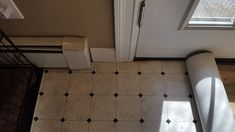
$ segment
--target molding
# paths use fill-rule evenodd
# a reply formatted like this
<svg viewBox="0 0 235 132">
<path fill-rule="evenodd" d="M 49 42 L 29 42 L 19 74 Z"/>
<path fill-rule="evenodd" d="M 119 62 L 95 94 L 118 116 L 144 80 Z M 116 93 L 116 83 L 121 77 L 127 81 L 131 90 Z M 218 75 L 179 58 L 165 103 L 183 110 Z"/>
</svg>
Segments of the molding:
<svg viewBox="0 0 235 132">
<path fill-rule="evenodd" d="M 124 9 L 125 5 L 124 6 L 125 0 L 114 0 L 114 13 L 115 29 L 115 45 L 116 55 L 117 61 L 120 61 L 121 50 L 121 46 L 123 43 L 123 25 L 124 27 L 123 23 L 124 19 L 123 21 L 124 17 L 125 19 L 124 14 L 125 16 L 124 11 L 125 13 Z"/>
<path fill-rule="evenodd" d="M 134 61 L 185 61 L 188 59 L 186 58 L 172 58 L 174 57 L 170 58 L 154 57 L 138 57 L 134 58 Z M 215 58 L 216 64 L 221 65 L 234 65 L 235 63 L 235 58 Z"/>
<path fill-rule="evenodd" d="M 194 12 L 194 11 L 196 8 L 200 0 L 190 0 L 188 5 L 185 11 L 180 23 L 178 27 L 178 30 L 185 30 L 183 29 L 187 28 L 188 23 L 190 20 Z"/>
<path fill-rule="evenodd" d="M 114 12 L 115 32 L 115 45 L 116 57 L 118 62 L 133 61 L 136 49 L 136 48 L 138 37 L 139 32 L 138 21 L 139 7 L 142 0 L 114 0 Z"/>
<path fill-rule="evenodd" d="M 117 61 L 116 56 L 115 49 L 113 48 L 90 48 L 91 55 L 93 63 L 94 62 L 115 62 Z"/>
<path fill-rule="evenodd" d="M 175 57 L 170 58 L 156 57 L 136 57 L 135 56 L 134 61 L 184 61 L 187 59 L 185 58 L 173 58 Z"/>
<path fill-rule="evenodd" d="M 133 17 L 132 26 L 131 38 L 130 43 L 129 61 L 133 61 L 135 57 L 136 50 L 139 36 L 140 28 L 138 25 L 138 21 L 139 13 L 140 8 L 139 8 L 142 1 L 143 0 L 135 0 L 134 7 Z"/>
</svg>

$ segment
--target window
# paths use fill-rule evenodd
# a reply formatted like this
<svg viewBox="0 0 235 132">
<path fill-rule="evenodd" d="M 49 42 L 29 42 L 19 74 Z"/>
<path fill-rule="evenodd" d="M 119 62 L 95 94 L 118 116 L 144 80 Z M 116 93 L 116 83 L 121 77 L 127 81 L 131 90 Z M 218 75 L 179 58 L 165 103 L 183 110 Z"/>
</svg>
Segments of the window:
<svg viewBox="0 0 235 132">
<path fill-rule="evenodd" d="M 235 24 L 235 0 L 191 0 L 189 9 L 190 10 L 186 11 L 185 18 L 182 23 L 180 29 L 195 28 L 205 28 L 203 27 L 210 28 L 234 28 Z"/>
</svg>

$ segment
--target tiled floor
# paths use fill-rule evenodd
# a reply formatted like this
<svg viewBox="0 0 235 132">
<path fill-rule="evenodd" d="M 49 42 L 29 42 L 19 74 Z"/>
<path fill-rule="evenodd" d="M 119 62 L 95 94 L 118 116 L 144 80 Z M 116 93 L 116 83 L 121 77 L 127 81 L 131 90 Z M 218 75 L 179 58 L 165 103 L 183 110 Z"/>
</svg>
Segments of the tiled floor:
<svg viewBox="0 0 235 132">
<path fill-rule="evenodd" d="M 93 63 L 93 70 L 79 71 L 74 71 L 70 74 L 68 70 L 51 70 L 45 71 L 41 88 L 38 98 L 37 105 L 35 111 L 31 132 L 201 132 L 200 122 L 196 110 L 195 104 L 184 63 L 182 62 L 173 62 L 151 61 L 149 62 L 115 63 Z"/>
<path fill-rule="evenodd" d="M 235 116 L 235 65 L 219 65 L 218 68 L 219 66 L 219 70 L 224 84 L 226 92 L 228 96 L 229 101 L 234 113 L 234 118 Z"/>
</svg>

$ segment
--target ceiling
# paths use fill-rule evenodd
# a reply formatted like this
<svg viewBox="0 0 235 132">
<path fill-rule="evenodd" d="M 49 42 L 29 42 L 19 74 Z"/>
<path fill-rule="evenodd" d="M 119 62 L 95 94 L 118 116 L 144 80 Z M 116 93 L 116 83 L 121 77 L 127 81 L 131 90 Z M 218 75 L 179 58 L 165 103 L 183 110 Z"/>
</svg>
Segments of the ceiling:
<svg viewBox="0 0 235 132">
<path fill-rule="evenodd" d="M 143 26 L 140 30 L 139 38 L 137 46 L 136 57 L 170 57 L 179 58 L 186 57 L 190 53 L 197 50 L 208 50 L 212 51 L 217 58 L 235 58 L 235 31 L 231 30 L 188 30 L 178 31 L 177 29 L 186 9 L 188 4 L 190 0 L 146 0 L 146 6 L 144 14 L 143 22 Z"/>
<path fill-rule="evenodd" d="M 14 0 L 16 4 L 24 16 L 25 19 L 21 20 L 0 20 L 0 28 L 4 31 L 10 36 L 86 36 L 88 39 L 90 47 L 95 47 L 110 48 L 114 47 L 114 31 L 113 0 Z"/>
</svg>

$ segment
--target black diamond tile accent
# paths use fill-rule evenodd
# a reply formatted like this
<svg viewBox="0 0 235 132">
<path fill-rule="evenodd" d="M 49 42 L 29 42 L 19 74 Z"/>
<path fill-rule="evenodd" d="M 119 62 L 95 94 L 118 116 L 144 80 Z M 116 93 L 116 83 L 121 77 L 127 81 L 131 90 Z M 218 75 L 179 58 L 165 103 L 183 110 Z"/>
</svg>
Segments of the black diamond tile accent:
<svg viewBox="0 0 235 132">
<path fill-rule="evenodd" d="M 188 75 L 188 72 L 183 73 L 186 75 Z"/>
<path fill-rule="evenodd" d="M 46 73 L 48 73 L 48 70 L 43 71 Z"/>
<path fill-rule="evenodd" d="M 69 93 L 67 91 L 64 95 L 67 97 L 68 95 L 69 97 Z"/>
<path fill-rule="evenodd" d="M 115 118 L 113 121 L 115 123 L 119 122 L 117 121 L 119 120 Z"/>
<path fill-rule="evenodd" d="M 40 92 L 39 95 L 41 96 L 45 93 L 42 92 Z"/>
<path fill-rule="evenodd" d="M 114 96 L 117 97 L 118 97 L 118 93 L 115 93 Z"/>
<path fill-rule="evenodd" d="M 66 121 L 65 120 L 64 116 L 63 119 L 62 117 L 60 121 L 62 122 Z"/>
<path fill-rule="evenodd" d="M 120 73 L 117 71 L 115 71 L 115 74 L 118 75 Z"/>
<path fill-rule="evenodd" d="M 164 94 L 163 97 L 166 98 L 169 96 L 166 94 Z"/>
<path fill-rule="evenodd" d="M 36 121 L 39 119 L 39 118 L 37 116 L 33 118 L 35 122 Z"/>
<path fill-rule="evenodd" d="M 198 121 L 194 119 L 193 122 L 195 125 Z"/>
<path fill-rule="evenodd" d="M 142 97 L 144 95 L 141 93 L 137 96 Z"/>
<path fill-rule="evenodd" d="M 165 72 L 161 72 L 161 75 L 165 75 Z"/>
<path fill-rule="evenodd" d="M 93 71 L 92 70 L 92 74 L 95 74 L 97 72 Z"/>
<path fill-rule="evenodd" d="M 169 125 L 171 122 L 168 118 L 166 121 Z"/>
<path fill-rule="evenodd" d="M 70 69 L 68 73 L 71 74 L 72 74 L 72 71 Z"/>
<path fill-rule="evenodd" d="M 142 119 L 138 120 L 142 123 L 144 123 L 144 119 L 140 118 Z"/>
<path fill-rule="evenodd" d="M 193 95 L 191 94 L 188 95 L 189 98 L 193 98 Z"/>
<path fill-rule="evenodd" d="M 92 121 L 89 117 L 87 120 L 88 124 L 89 123 Z"/>
<path fill-rule="evenodd" d="M 94 95 L 95 94 L 91 92 L 90 95 L 90 97 L 93 97 Z"/>
<path fill-rule="evenodd" d="M 139 72 L 137 73 L 140 75 L 143 73 Z"/>
</svg>

